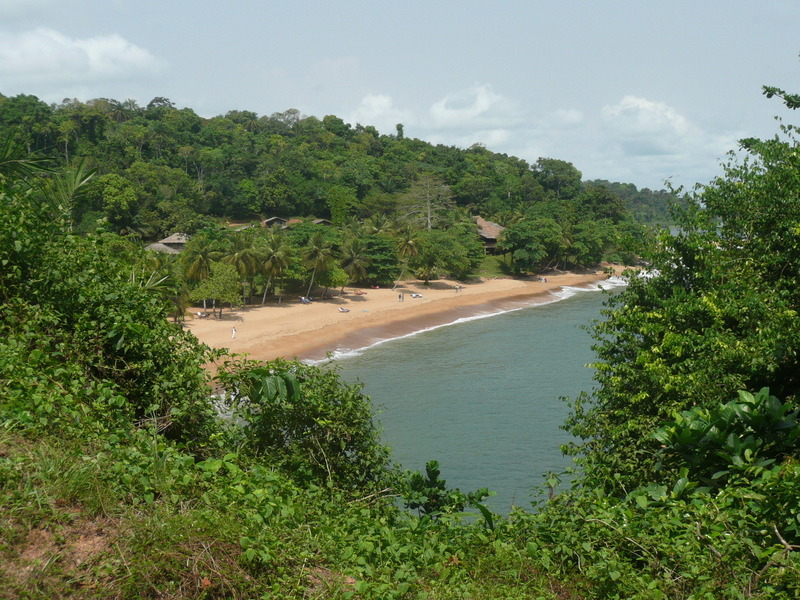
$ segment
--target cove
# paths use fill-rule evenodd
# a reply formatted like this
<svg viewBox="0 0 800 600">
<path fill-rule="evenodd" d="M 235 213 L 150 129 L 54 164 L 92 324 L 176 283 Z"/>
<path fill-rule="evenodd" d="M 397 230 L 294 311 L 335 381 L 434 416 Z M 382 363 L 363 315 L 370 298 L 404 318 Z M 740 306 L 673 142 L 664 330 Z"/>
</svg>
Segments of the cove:
<svg viewBox="0 0 800 600">
<path fill-rule="evenodd" d="M 344 380 L 362 383 L 377 410 L 384 441 L 392 447 L 394 459 L 406 469 L 423 471 L 427 460 L 437 459 L 449 487 L 470 491 L 486 486 L 498 494 L 486 502 L 496 512 L 507 513 L 514 506 L 530 508 L 532 489 L 541 485 L 546 472 L 561 472 L 571 465 L 571 459 L 562 455 L 559 447 L 571 439 L 561 428 L 570 410 L 561 397 L 572 397 L 593 387 L 593 371 L 587 365 L 595 360 L 591 337 L 584 326 L 599 318 L 605 296 L 594 286 L 585 289 L 563 288 L 551 301 L 483 318 L 472 319 L 382 343 L 335 360 Z M 616 286 L 625 285 L 621 280 L 610 283 Z"/>
</svg>

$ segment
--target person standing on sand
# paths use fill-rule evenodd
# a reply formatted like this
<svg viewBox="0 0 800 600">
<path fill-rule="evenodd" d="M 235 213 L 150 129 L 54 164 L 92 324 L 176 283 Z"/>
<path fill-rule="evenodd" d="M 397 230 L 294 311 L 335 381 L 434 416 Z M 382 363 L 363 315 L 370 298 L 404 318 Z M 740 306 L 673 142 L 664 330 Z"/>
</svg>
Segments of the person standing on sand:
<svg viewBox="0 0 800 600">
<path fill-rule="evenodd" d="M 231 338 L 234 339 L 236 338 L 237 331 L 235 327 L 236 326 L 232 327 L 232 334 Z"/>
</svg>

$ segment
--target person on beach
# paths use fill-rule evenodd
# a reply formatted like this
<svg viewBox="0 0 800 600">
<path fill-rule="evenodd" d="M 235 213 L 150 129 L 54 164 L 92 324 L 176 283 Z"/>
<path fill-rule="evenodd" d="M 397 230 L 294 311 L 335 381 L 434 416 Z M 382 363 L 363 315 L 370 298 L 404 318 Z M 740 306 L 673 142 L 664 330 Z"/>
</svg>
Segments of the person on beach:
<svg viewBox="0 0 800 600">
<path fill-rule="evenodd" d="M 235 327 L 236 326 L 232 327 L 232 333 L 231 338 L 234 339 L 236 338 L 237 331 Z"/>
</svg>

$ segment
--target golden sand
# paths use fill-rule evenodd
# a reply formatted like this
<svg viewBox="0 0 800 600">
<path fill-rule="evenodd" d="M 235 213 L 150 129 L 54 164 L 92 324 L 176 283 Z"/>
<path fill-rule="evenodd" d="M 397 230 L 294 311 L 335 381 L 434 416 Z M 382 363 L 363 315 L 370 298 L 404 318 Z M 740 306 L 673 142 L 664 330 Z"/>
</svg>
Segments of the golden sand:
<svg viewBox="0 0 800 600">
<path fill-rule="evenodd" d="M 480 312 L 482 307 L 515 302 L 532 302 L 538 297 L 545 298 L 563 286 L 581 286 L 601 281 L 607 277 L 602 270 L 583 274 L 567 273 L 547 276 L 545 281 L 534 278 L 528 280 L 497 278 L 464 283 L 438 279 L 427 286 L 418 281 L 401 282 L 396 289 L 345 288 L 343 295 L 338 289 L 329 291 L 331 298 L 303 304 L 298 297 L 284 297 L 281 303 L 274 301 L 263 306 L 224 310 L 222 319 L 197 317 L 195 308 L 186 321 L 186 327 L 201 341 L 215 348 L 227 348 L 231 353 L 246 354 L 256 360 L 270 360 L 276 358 L 320 358 L 338 349 L 363 347 L 380 338 L 392 337 Z M 398 298 L 404 293 L 404 301 Z"/>
</svg>

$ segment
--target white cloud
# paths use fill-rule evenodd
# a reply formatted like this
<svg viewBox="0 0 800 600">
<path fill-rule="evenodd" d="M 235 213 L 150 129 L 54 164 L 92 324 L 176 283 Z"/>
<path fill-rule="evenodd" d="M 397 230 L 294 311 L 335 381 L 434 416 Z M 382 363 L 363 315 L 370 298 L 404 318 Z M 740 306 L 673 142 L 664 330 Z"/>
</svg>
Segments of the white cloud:
<svg viewBox="0 0 800 600">
<path fill-rule="evenodd" d="M 349 121 L 353 124 L 358 123 L 365 125 L 371 125 L 377 128 L 381 133 L 390 134 L 395 132 L 395 128 L 398 123 L 406 124 L 411 117 L 410 113 L 395 106 L 391 97 L 383 94 L 369 94 L 361 100 L 360 106 L 351 114 Z"/>
<path fill-rule="evenodd" d="M 682 152 L 687 145 L 703 135 L 673 108 L 663 103 L 628 95 L 617 104 L 603 107 L 601 113 L 604 125 L 610 142 L 618 146 L 624 154 L 637 156 L 670 154 Z"/>
<path fill-rule="evenodd" d="M 46 28 L 38 28 L 31 31 L 16 33 L 0 32 L 0 73 L 6 80 L 10 79 L 22 84 L 46 83 L 51 84 L 81 84 L 126 79 L 143 74 L 154 73 L 163 68 L 163 63 L 145 50 L 115 34 L 79 39 L 70 38 L 56 31 Z"/>
<path fill-rule="evenodd" d="M 516 120 L 516 109 L 502 96 L 495 93 L 489 85 L 484 84 L 449 94 L 432 105 L 429 112 L 433 129 L 454 129 L 469 128 L 476 129 L 508 125 Z"/>
</svg>

